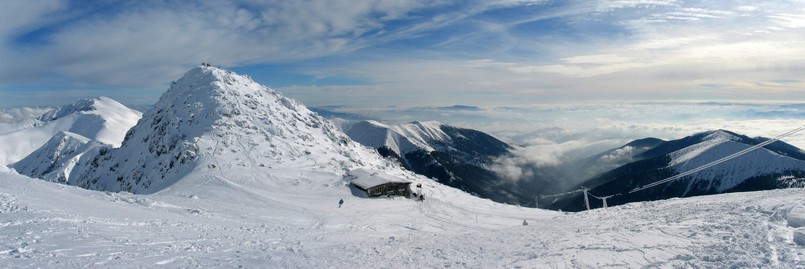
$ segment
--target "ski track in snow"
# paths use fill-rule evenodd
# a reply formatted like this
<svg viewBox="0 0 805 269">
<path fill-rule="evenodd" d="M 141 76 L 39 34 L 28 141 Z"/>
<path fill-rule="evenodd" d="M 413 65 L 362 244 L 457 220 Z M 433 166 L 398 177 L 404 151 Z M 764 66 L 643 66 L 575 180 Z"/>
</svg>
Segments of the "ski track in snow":
<svg viewBox="0 0 805 269">
<path fill-rule="evenodd" d="M 534 209 L 523 209 L 522 213 L 513 213 L 509 206 L 493 209 L 487 203 L 474 204 L 474 199 L 462 201 L 465 206 L 459 207 L 451 201 L 432 199 L 421 202 L 400 198 L 388 199 L 349 198 L 342 209 L 316 210 L 319 203 L 332 202 L 312 200 L 311 205 L 281 203 L 284 197 L 254 199 L 260 192 L 247 193 L 248 189 L 225 192 L 225 197 L 183 196 L 169 191 L 152 195 L 96 192 L 26 178 L 5 172 L 0 179 L 0 268 L 40 267 L 57 268 L 101 267 L 239 267 L 346 268 L 563 268 L 567 267 L 586 268 L 661 267 L 722 268 L 733 267 L 802 268 L 805 264 L 805 249 L 793 241 L 799 212 L 805 209 L 805 190 L 798 189 L 710 196 L 633 204 L 572 214 L 557 214 Z M 528 226 L 519 225 L 523 215 L 529 222 Z"/>
</svg>

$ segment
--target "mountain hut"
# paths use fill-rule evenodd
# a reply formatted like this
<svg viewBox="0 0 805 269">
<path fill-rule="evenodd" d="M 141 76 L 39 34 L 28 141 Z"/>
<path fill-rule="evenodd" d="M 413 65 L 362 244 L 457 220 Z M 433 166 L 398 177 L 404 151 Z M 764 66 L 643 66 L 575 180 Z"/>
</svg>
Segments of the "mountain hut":
<svg viewBox="0 0 805 269">
<path fill-rule="evenodd" d="M 352 185 L 364 192 L 370 197 L 389 196 L 403 196 L 411 199 L 412 193 L 410 186 L 411 182 L 383 173 L 370 171 L 363 169 L 356 169 L 348 173 L 348 176 Z"/>
</svg>

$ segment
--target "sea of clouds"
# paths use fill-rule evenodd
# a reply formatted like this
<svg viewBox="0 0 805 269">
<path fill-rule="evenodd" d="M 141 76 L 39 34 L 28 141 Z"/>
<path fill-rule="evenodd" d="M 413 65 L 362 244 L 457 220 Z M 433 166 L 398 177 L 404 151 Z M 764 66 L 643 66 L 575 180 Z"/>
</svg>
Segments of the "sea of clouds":
<svg viewBox="0 0 805 269">
<path fill-rule="evenodd" d="M 551 176 L 564 177 L 568 184 L 582 180 L 590 174 L 583 171 L 562 171 L 580 169 L 571 165 L 574 161 L 622 146 L 633 140 L 650 137 L 666 140 L 672 140 L 710 130 L 723 129 L 753 137 L 775 137 L 805 124 L 805 104 L 749 102 L 651 102 L 611 103 L 543 104 L 526 106 L 486 108 L 467 106 L 404 108 L 394 107 L 363 109 L 329 108 L 336 111 L 353 113 L 392 123 L 398 123 L 414 121 L 434 120 L 458 127 L 480 130 L 514 146 L 513 155 L 499 159 L 491 169 L 512 180 L 523 180 L 550 171 Z M 805 133 L 798 133 L 781 140 L 800 148 L 805 148 Z"/>
</svg>

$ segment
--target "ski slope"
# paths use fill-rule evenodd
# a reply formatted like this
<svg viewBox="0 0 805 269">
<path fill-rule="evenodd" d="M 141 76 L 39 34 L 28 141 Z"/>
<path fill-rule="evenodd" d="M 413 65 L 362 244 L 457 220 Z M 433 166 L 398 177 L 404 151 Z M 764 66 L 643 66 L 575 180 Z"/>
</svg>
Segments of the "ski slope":
<svg viewBox="0 0 805 269">
<path fill-rule="evenodd" d="M 805 224 L 805 189 L 793 189 L 720 195 L 634 204 L 573 214 L 568 214 L 496 204 L 446 189 L 427 188 L 429 198 L 422 202 L 401 198 L 357 198 L 344 185 L 332 189 L 314 183 L 328 180 L 328 175 L 307 174 L 299 178 L 299 184 L 314 189 L 313 194 L 269 189 L 239 188 L 227 178 L 212 179 L 205 185 L 176 187 L 151 195 L 99 192 L 27 178 L 5 170 L 0 177 L 0 267 L 15 268 L 37 267 L 58 268 L 204 267 L 251 268 L 445 268 L 563 268 L 684 267 L 707 268 L 747 267 L 756 268 L 802 268 L 805 264 L 805 228 L 794 228 Z M 336 207 L 339 196 L 346 201 L 342 208 Z M 530 225 L 521 226 L 524 218 Z"/>
</svg>

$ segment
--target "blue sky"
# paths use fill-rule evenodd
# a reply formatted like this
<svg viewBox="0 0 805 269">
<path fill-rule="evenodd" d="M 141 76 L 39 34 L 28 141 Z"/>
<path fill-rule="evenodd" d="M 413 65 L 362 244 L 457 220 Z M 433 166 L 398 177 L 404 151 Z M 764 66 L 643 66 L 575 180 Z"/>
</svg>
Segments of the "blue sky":
<svg viewBox="0 0 805 269">
<path fill-rule="evenodd" d="M 128 104 L 152 104 L 172 81 L 203 61 L 245 74 L 310 106 L 342 105 L 356 107 L 473 105 L 487 107 L 561 102 L 675 100 L 704 101 L 725 100 L 802 102 L 805 97 L 805 4 L 801 1 L 676 1 L 672 0 L 596 1 L 503 0 L 497 1 L 403 1 L 399 0 L 301 1 L 18 1 L 0 1 L 0 107 L 67 104 L 80 97 L 107 96 Z"/>
</svg>

